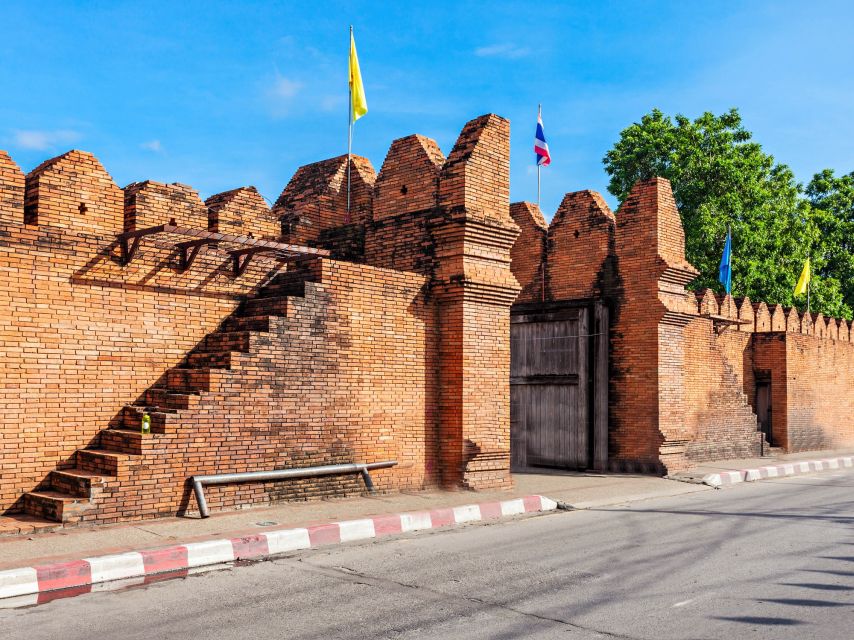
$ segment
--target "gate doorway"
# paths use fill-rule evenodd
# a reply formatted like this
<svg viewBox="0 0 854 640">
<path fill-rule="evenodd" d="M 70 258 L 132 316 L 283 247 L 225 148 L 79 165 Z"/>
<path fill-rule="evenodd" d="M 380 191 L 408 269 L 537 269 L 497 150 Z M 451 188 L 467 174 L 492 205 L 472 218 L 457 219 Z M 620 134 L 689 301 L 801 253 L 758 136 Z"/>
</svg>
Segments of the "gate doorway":
<svg viewBox="0 0 854 640">
<path fill-rule="evenodd" d="M 771 381 L 766 379 L 763 380 L 757 379 L 756 384 L 756 392 L 755 405 L 757 418 L 760 426 L 760 430 L 765 434 L 765 439 L 769 446 L 774 446 L 772 439 L 772 433 L 771 392 Z"/>
<path fill-rule="evenodd" d="M 569 469 L 605 469 L 607 462 L 608 314 L 605 305 L 596 303 L 541 310 L 514 309 L 511 316 L 511 453 L 513 470 L 522 470 L 529 467 L 551 467 Z"/>
</svg>

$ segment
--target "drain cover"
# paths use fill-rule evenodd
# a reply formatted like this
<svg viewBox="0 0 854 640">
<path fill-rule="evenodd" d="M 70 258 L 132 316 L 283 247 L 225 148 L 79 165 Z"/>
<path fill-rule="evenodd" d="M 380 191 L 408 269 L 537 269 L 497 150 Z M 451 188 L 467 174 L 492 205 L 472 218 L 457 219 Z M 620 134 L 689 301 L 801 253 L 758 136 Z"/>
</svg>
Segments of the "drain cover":
<svg viewBox="0 0 854 640">
<path fill-rule="evenodd" d="M 279 524 L 278 522 L 274 521 L 262 521 L 258 522 L 255 522 L 256 526 L 264 527 L 273 526 Z"/>
</svg>

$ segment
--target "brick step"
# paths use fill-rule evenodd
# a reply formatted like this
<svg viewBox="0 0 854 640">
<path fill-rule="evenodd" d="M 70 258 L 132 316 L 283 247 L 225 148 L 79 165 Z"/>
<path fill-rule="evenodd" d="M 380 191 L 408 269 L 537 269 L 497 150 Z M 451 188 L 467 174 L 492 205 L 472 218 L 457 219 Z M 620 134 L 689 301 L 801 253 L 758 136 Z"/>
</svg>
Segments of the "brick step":
<svg viewBox="0 0 854 640">
<path fill-rule="evenodd" d="M 84 513 L 93 506 L 91 501 L 87 498 L 83 498 L 52 490 L 43 490 L 25 493 L 23 497 L 23 506 L 25 513 L 37 517 L 64 523 L 71 523 L 78 522 Z"/>
<path fill-rule="evenodd" d="M 207 335 L 199 345 L 194 350 L 195 353 L 203 353 L 229 351 L 246 352 L 250 352 L 253 346 L 262 334 L 260 332 L 244 331 L 218 331 Z"/>
<path fill-rule="evenodd" d="M 105 484 L 105 477 L 99 473 L 74 468 L 76 469 L 55 470 L 51 471 L 46 482 L 49 489 L 81 498 L 90 498 L 94 494 L 102 490 Z"/>
<path fill-rule="evenodd" d="M 242 303 L 237 312 L 239 316 L 249 317 L 265 315 L 280 316 L 287 316 L 290 304 L 288 296 L 274 296 L 276 297 L 253 298 Z"/>
<path fill-rule="evenodd" d="M 10 514 L 0 517 L 0 536 L 19 535 L 33 533 L 43 533 L 55 531 L 61 528 L 61 523 L 37 517 L 21 512 L 22 513 Z"/>
<path fill-rule="evenodd" d="M 75 454 L 77 469 L 114 477 L 127 471 L 131 466 L 135 466 L 141 460 L 142 456 L 104 449 L 78 449 Z"/>
<path fill-rule="evenodd" d="M 199 394 L 187 393 L 174 393 L 167 389 L 163 388 L 149 388 L 143 395 L 142 399 L 135 404 L 139 406 L 154 407 L 158 407 L 166 409 L 183 410 L 197 406 L 201 398 Z"/>
<path fill-rule="evenodd" d="M 226 332 L 268 332 L 274 329 L 276 324 L 276 320 L 275 316 L 269 315 L 243 315 L 239 316 L 232 316 L 226 319 L 222 325 L 222 330 Z"/>
<path fill-rule="evenodd" d="M 232 366 L 237 364 L 240 353 L 231 351 L 221 351 L 219 352 L 212 352 L 192 353 L 187 356 L 186 360 L 186 364 L 189 368 L 196 369 L 220 369 L 227 370 L 232 369 Z"/>
<path fill-rule="evenodd" d="M 173 409 L 166 409 L 158 408 L 156 411 L 149 408 L 135 405 L 127 405 L 123 408 L 121 426 L 129 430 L 141 432 L 142 422 L 142 418 L 147 412 L 151 419 L 151 433 L 167 433 L 175 423 L 178 416 L 177 410 Z"/>
<path fill-rule="evenodd" d="M 147 434 L 142 434 L 140 430 L 120 426 L 102 430 L 99 435 L 99 444 L 102 450 L 123 454 L 138 456 L 150 453 L 156 448 L 163 435 L 155 433 Z"/>
<path fill-rule="evenodd" d="M 178 367 L 171 369 L 167 372 L 166 387 L 170 393 L 184 393 L 215 392 L 219 390 L 223 384 L 228 382 L 231 374 L 228 370 L 220 367 L 192 366 L 188 367 Z"/>
<path fill-rule="evenodd" d="M 256 293 L 255 298 L 260 299 L 291 297 L 305 297 L 306 285 L 304 280 L 287 279 L 281 276 L 279 276 L 263 287 Z"/>
</svg>

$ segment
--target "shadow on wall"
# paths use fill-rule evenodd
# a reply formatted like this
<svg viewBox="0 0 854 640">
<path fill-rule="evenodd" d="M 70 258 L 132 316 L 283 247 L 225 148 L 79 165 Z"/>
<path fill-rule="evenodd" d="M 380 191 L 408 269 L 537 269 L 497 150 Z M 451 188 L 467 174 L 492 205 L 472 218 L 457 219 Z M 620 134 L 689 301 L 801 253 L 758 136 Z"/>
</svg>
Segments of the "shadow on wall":
<svg viewBox="0 0 854 640">
<path fill-rule="evenodd" d="M 440 442 L 438 434 L 439 424 L 439 374 L 438 370 L 439 354 L 438 311 L 435 304 L 430 304 L 432 299 L 430 282 L 425 282 L 414 299 L 407 307 L 408 314 L 417 319 L 425 328 L 422 352 L 422 363 L 424 384 L 424 419 L 425 431 L 424 435 L 425 476 L 437 485 L 440 481 Z"/>
<path fill-rule="evenodd" d="M 237 285 L 232 269 L 232 260 L 213 249 L 200 254 L 198 261 L 204 264 L 206 275 L 200 279 L 188 270 L 181 269 L 179 261 L 179 250 L 171 243 L 160 240 L 151 242 L 152 248 L 141 247 L 130 264 L 122 266 L 119 251 L 119 242 L 115 241 L 99 252 L 82 267 L 73 273 L 69 280 L 72 285 L 100 287 L 157 294 L 177 295 L 239 300 L 258 291 L 288 263 L 286 259 L 256 258 L 253 264 L 256 268 L 252 278 L 243 280 L 255 283 L 251 288 L 233 292 L 217 291 L 212 288 Z M 161 277 L 171 283 L 183 279 L 187 282 L 186 286 L 155 283 Z M 152 263 L 151 256 L 156 256 L 151 267 L 147 272 L 143 272 L 143 267 Z M 264 265 L 260 274 L 256 265 Z M 196 274 L 200 271 L 194 268 Z"/>
</svg>

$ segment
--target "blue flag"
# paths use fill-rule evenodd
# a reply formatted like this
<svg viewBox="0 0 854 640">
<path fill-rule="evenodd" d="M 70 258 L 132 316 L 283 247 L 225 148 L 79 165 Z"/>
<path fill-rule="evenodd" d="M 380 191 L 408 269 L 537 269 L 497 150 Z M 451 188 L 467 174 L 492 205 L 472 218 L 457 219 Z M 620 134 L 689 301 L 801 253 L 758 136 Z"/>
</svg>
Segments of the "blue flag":
<svg viewBox="0 0 854 640">
<path fill-rule="evenodd" d="M 732 267 L 731 263 L 732 259 L 732 240 L 730 231 L 728 231 L 725 245 L 719 267 L 719 280 L 724 286 L 727 294 L 731 294 L 732 271 Z"/>
</svg>

